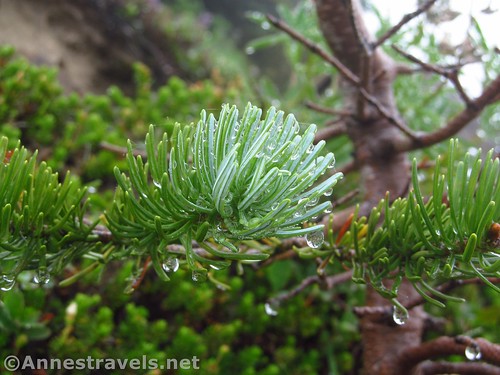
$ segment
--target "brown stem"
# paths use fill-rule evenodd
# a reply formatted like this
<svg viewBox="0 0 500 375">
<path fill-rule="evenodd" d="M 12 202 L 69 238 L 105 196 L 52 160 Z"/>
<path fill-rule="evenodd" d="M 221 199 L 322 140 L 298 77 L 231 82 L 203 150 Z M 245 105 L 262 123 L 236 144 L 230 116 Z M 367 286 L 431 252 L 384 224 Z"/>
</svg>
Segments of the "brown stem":
<svg viewBox="0 0 500 375">
<path fill-rule="evenodd" d="M 321 113 L 329 114 L 338 116 L 343 117 L 353 116 L 354 114 L 351 112 L 344 110 L 333 109 L 325 107 L 323 107 L 315 103 L 311 102 L 306 102 L 305 105 L 308 108 Z"/>
<path fill-rule="evenodd" d="M 433 132 L 419 135 L 417 139 L 399 142 L 396 146 L 396 150 L 399 152 L 408 151 L 428 147 L 447 139 L 456 134 L 474 119 L 479 116 L 486 107 L 500 100 L 500 75 L 498 75 L 484 90 L 482 94 L 477 98 L 472 100 L 472 105 L 467 107 L 453 118 L 443 127 Z"/>
<path fill-rule="evenodd" d="M 411 139 L 417 139 L 417 135 L 413 133 L 399 117 L 392 114 L 390 110 L 384 107 L 384 105 L 361 86 L 362 82 L 359 77 L 343 64 L 340 60 L 329 54 L 316 44 L 307 39 L 282 21 L 271 15 L 268 15 L 267 18 L 271 24 L 285 32 L 294 39 L 302 44 L 310 50 L 335 67 L 344 78 L 357 88 L 364 99 L 373 106 L 378 113 Z"/>
<path fill-rule="evenodd" d="M 338 123 L 333 126 L 329 126 L 318 130 L 315 136 L 314 143 L 317 143 L 322 140 L 326 140 L 334 138 L 339 136 L 344 135 L 347 133 L 347 128 L 345 123 L 343 122 L 339 122 L 341 123 Z"/>
<path fill-rule="evenodd" d="M 401 368 L 411 369 L 423 361 L 453 355 L 464 355 L 465 349 L 469 346 L 477 346 L 481 353 L 481 361 L 487 362 L 496 366 L 500 366 L 500 345 L 492 343 L 482 338 L 473 339 L 463 336 L 451 337 L 443 336 L 438 338 L 421 344 L 416 346 L 411 346 L 404 349 L 400 354 L 399 360 Z"/>
<path fill-rule="evenodd" d="M 459 95 L 464 102 L 468 106 L 473 106 L 474 104 L 465 92 L 458 77 L 458 68 L 447 69 L 431 64 L 427 63 L 408 53 L 404 51 L 396 45 L 392 45 L 393 49 L 406 58 L 422 67 L 422 69 L 426 71 L 433 72 L 442 76 L 450 81 L 454 86 Z"/>
<path fill-rule="evenodd" d="M 392 27 L 373 44 L 374 49 L 382 44 L 401 29 L 407 23 L 429 9 L 437 0 L 429 0 L 421 5 L 417 10 L 411 13 L 405 15 L 401 20 L 401 21 Z"/>
<path fill-rule="evenodd" d="M 423 363 L 420 367 L 421 375 L 456 374 L 463 375 L 499 375 L 499 368 L 485 363 L 465 362 L 458 363 L 454 362 L 438 361 L 440 362 L 429 362 L 431 361 Z"/>
<path fill-rule="evenodd" d="M 337 285 L 351 280 L 352 275 L 352 271 L 347 271 L 340 274 L 332 275 L 327 277 L 316 275 L 310 276 L 302 280 L 300 284 L 290 290 L 270 299 L 269 301 L 278 303 L 278 304 L 291 298 L 301 293 L 307 288 L 312 285 L 317 284 L 321 285 L 325 290 L 331 289 Z"/>
</svg>

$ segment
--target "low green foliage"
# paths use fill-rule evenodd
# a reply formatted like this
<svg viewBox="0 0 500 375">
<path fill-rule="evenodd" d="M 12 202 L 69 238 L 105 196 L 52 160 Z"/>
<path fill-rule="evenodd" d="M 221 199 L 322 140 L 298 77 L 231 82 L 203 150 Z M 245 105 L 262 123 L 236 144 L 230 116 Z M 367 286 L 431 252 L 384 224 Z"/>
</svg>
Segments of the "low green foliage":
<svg viewBox="0 0 500 375">
<path fill-rule="evenodd" d="M 201 81 L 190 85 L 176 77 L 171 78 L 166 84 L 154 90 L 150 72 L 146 66 L 138 63 L 134 65 L 135 95 L 129 96 L 116 86 L 110 87 L 105 95 L 88 94 L 82 97 L 74 93 L 65 95 L 57 79 L 57 70 L 27 63 L 26 59 L 15 57 L 13 47 L 1 46 L 0 52 L 0 134 L 9 138 L 9 148 L 14 148 L 19 140 L 30 150 L 39 149 L 48 165 L 57 170 L 65 171 L 69 169 L 75 171 L 85 181 L 100 179 L 107 184 L 113 183 L 109 179 L 115 166 L 123 164 L 121 154 L 108 149 L 107 145 L 124 146 L 127 139 L 142 139 L 150 124 L 154 124 L 161 129 L 171 134 L 176 122 L 189 123 L 195 120 L 200 108 L 220 108 L 223 99 L 228 100 L 235 97 L 240 86 L 238 82 L 216 84 L 212 81 Z"/>
</svg>

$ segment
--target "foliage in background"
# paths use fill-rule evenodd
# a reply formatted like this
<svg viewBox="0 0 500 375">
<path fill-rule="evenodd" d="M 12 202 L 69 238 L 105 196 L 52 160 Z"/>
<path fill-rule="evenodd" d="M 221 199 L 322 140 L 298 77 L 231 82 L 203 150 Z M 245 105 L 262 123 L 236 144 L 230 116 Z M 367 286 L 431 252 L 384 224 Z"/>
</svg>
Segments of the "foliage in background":
<svg viewBox="0 0 500 375">
<path fill-rule="evenodd" d="M 172 132 L 175 121 L 189 123 L 198 116 L 199 108 L 218 109 L 223 102 L 236 97 L 238 83 L 231 83 L 221 86 L 207 80 L 189 84 L 175 77 L 169 80 L 167 84 L 153 91 L 150 73 L 145 65 L 135 64 L 136 93 L 134 97 L 127 96 L 117 87 L 110 87 L 106 95 L 90 95 L 80 96 L 74 93 L 65 96 L 57 79 L 57 73 L 55 69 L 29 64 L 25 59 L 15 57 L 13 48 L 4 45 L 0 50 L 0 134 L 8 137 L 10 142 L 9 147 L 14 147 L 18 140 L 31 150 L 38 149 L 42 158 L 54 169 L 64 171 L 69 167 L 85 181 L 100 179 L 105 179 L 111 175 L 115 165 L 122 165 L 121 156 L 103 147 L 102 142 L 125 147 L 126 139 L 142 139 L 150 124 L 154 124 L 164 131 Z"/>
</svg>

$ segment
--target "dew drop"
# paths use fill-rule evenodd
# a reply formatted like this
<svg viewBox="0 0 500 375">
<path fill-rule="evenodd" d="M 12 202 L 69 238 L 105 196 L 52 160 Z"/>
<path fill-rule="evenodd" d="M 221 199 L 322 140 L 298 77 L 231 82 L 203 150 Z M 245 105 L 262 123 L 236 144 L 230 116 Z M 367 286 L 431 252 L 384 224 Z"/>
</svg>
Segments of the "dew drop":
<svg viewBox="0 0 500 375">
<path fill-rule="evenodd" d="M 132 279 L 124 289 L 123 293 L 128 294 L 132 294 L 135 290 L 135 286 L 136 282 L 135 278 L 133 281 Z"/>
<path fill-rule="evenodd" d="M 162 263 L 162 267 L 165 272 L 176 272 L 179 268 L 179 262 L 178 258 L 174 256 L 170 256 Z"/>
<path fill-rule="evenodd" d="M 311 144 L 308 148 L 306 152 L 309 154 L 310 153 L 314 150 L 314 144 Z"/>
<path fill-rule="evenodd" d="M 319 230 L 320 231 L 310 232 L 312 233 L 307 233 L 305 237 L 307 243 L 309 247 L 314 248 L 318 248 L 323 244 L 324 240 L 324 235 L 323 231 Z"/>
<path fill-rule="evenodd" d="M 206 270 L 197 269 L 192 271 L 192 280 L 196 282 L 205 282 L 207 279 L 207 274 Z"/>
<path fill-rule="evenodd" d="M 279 304 L 280 303 L 274 300 L 269 300 L 271 301 L 266 302 L 264 306 L 266 314 L 270 316 L 277 316 L 278 314 Z"/>
<path fill-rule="evenodd" d="M 315 198 L 311 198 L 307 204 L 307 206 L 313 206 L 317 204 L 319 200 L 319 197 L 313 197 Z"/>
<path fill-rule="evenodd" d="M 161 188 L 161 183 L 155 180 L 153 180 L 153 183 L 156 187 Z"/>
<path fill-rule="evenodd" d="M 271 26 L 271 24 L 269 22 L 265 21 L 261 23 L 261 28 L 264 30 L 269 30 Z"/>
<path fill-rule="evenodd" d="M 328 196 L 327 197 L 332 195 L 333 191 L 333 189 L 331 188 L 329 189 L 328 190 L 324 192 L 324 196 Z"/>
<path fill-rule="evenodd" d="M 267 146 L 267 148 L 269 151 L 273 151 L 276 147 L 276 142 L 275 140 L 271 140 Z"/>
<path fill-rule="evenodd" d="M 408 311 L 398 306 L 393 306 L 393 321 L 398 325 L 404 325 L 407 321 L 409 317 L 408 312 Z"/>
<path fill-rule="evenodd" d="M 476 343 L 472 343 L 466 347 L 465 351 L 465 355 L 467 359 L 473 361 L 480 360 L 482 356 L 482 354 L 479 347 Z"/>
<path fill-rule="evenodd" d="M 324 212 L 326 214 L 328 214 L 332 213 L 332 208 L 329 207 L 325 209 Z"/>
<path fill-rule="evenodd" d="M 233 194 L 230 192 L 229 191 L 225 197 L 224 196 L 224 201 L 227 202 L 231 202 L 233 198 Z"/>
<path fill-rule="evenodd" d="M 330 169 L 334 168 L 335 164 L 335 158 L 333 158 L 331 162 L 329 164 L 327 168 Z"/>
<path fill-rule="evenodd" d="M 47 269 L 48 268 L 41 266 L 37 271 L 33 279 L 34 282 L 40 284 L 47 284 L 50 280 L 50 275 Z"/>
<path fill-rule="evenodd" d="M 245 50 L 245 52 L 247 55 L 251 55 L 255 53 L 255 48 L 251 47 L 247 47 Z"/>
<path fill-rule="evenodd" d="M 299 153 L 297 152 L 296 152 L 292 154 L 290 158 L 291 160 L 295 160 L 299 157 Z"/>
<path fill-rule="evenodd" d="M 233 210 L 231 206 L 227 205 L 226 205 L 222 207 L 222 211 L 221 214 L 226 217 L 229 216 L 231 216 L 233 214 Z"/>
<path fill-rule="evenodd" d="M 4 291 L 8 291 L 12 289 L 14 287 L 15 283 L 15 278 L 8 275 L 3 275 L 0 279 L 0 290 Z"/>
</svg>

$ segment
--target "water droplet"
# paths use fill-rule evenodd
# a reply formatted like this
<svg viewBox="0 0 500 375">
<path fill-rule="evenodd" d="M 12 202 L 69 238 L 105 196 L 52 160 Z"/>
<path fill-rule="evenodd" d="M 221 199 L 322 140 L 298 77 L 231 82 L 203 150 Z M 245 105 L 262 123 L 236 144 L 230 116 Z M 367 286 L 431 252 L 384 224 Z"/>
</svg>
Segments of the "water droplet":
<svg viewBox="0 0 500 375">
<path fill-rule="evenodd" d="M 177 257 L 173 256 L 169 256 L 162 264 L 162 267 L 165 272 L 176 272 L 179 268 L 179 261 Z"/>
<path fill-rule="evenodd" d="M 196 282 L 205 282 L 207 279 L 207 271 L 203 269 L 197 269 L 192 271 L 192 280 Z"/>
<path fill-rule="evenodd" d="M 398 325 L 404 325 L 407 321 L 409 317 L 408 312 L 406 309 L 402 309 L 401 307 L 397 306 L 393 306 L 393 321 Z"/>
<path fill-rule="evenodd" d="M 159 188 L 161 188 L 161 183 L 155 180 L 153 180 L 154 185 Z"/>
<path fill-rule="evenodd" d="M 314 150 L 314 144 L 311 144 L 308 148 L 306 152 L 309 154 L 310 153 Z"/>
<path fill-rule="evenodd" d="M 136 281 L 135 280 L 131 280 L 126 287 L 125 287 L 123 292 L 126 294 L 131 294 L 135 291 L 135 287 Z"/>
<path fill-rule="evenodd" d="M 255 53 L 255 48 L 251 47 L 247 47 L 245 50 L 245 52 L 247 55 L 251 55 Z"/>
<path fill-rule="evenodd" d="M 267 21 L 265 21 L 261 23 L 261 28 L 264 30 L 269 30 L 271 26 L 269 22 Z"/>
<path fill-rule="evenodd" d="M 0 279 L 0 290 L 4 291 L 8 291 L 10 290 L 14 287 L 15 283 L 15 277 L 14 277 L 7 275 L 3 275 Z"/>
<path fill-rule="evenodd" d="M 50 280 L 50 274 L 47 269 L 48 268 L 41 266 L 37 271 L 33 279 L 34 282 L 40 284 L 47 284 Z"/>
<path fill-rule="evenodd" d="M 332 209 L 333 208 L 329 207 L 325 209 L 324 212 L 325 214 L 329 214 L 332 213 Z"/>
<path fill-rule="evenodd" d="M 216 284 L 216 288 L 222 291 L 227 291 L 231 289 L 226 285 L 222 284 Z"/>
<path fill-rule="evenodd" d="M 264 306 L 266 314 L 270 316 L 278 316 L 279 302 L 275 300 L 271 300 L 267 302 L 266 302 Z"/>
<path fill-rule="evenodd" d="M 330 169 L 334 168 L 335 167 L 335 163 L 336 161 L 334 157 L 331 162 L 329 164 L 327 168 Z"/>
<path fill-rule="evenodd" d="M 277 209 L 279 207 L 279 203 L 275 203 L 271 206 L 271 210 L 273 210 L 273 211 Z"/>
<path fill-rule="evenodd" d="M 305 237 L 307 243 L 309 247 L 314 248 L 318 248 L 323 244 L 324 240 L 324 235 L 323 231 L 319 230 L 320 231 L 310 232 L 312 233 L 307 233 Z"/>
<path fill-rule="evenodd" d="M 482 355 L 479 345 L 475 343 L 472 343 L 466 347 L 465 351 L 465 355 L 467 359 L 472 361 L 479 360 L 481 359 Z"/>
<path fill-rule="evenodd" d="M 274 140 L 272 140 L 268 143 L 267 148 L 269 151 L 273 151 L 276 147 L 276 141 Z"/>
<path fill-rule="evenodd" d="M 264 154 L 264 152 L 260 151 L 254 156 L 257 158 L 261 158 Z"/>
<path fill-rule="evenodd" d="M 292 154 L 290 158 L 291 160 L 295 160 L 299 157 L 299 153 L 297 152 L 296 152 Z"/>
<path fill-rule="evenodd" d="M 324 196 L 328 196 L 327 197 L 332 195 L 333 191 L 333 189 L 331 188 L 329 189 L 326 191 L 325 190 Z"/>
<path fill-rule="evenodd" d="M 307 204 L 307 206 L 313 206 L 317 204 L 319 200 L 319 197 L 313 197 L 315 198 L 311 198 Z"/>
</svg>

